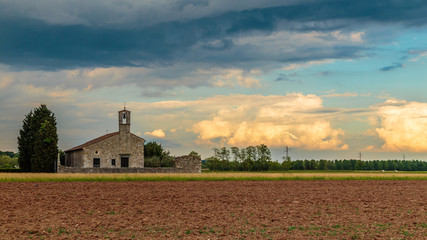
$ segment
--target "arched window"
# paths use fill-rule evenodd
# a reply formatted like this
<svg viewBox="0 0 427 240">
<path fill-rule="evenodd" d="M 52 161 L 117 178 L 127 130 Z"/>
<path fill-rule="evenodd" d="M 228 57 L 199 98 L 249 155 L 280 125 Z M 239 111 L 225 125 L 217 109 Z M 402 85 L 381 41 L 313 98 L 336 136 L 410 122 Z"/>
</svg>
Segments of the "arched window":
<svg viewBox="0 0 427 240">
<path fill-rule="evenodd" d="M 122 119 L 122 124 L 126 124 L 126 114 L 124 111 Z"/>
</svg>

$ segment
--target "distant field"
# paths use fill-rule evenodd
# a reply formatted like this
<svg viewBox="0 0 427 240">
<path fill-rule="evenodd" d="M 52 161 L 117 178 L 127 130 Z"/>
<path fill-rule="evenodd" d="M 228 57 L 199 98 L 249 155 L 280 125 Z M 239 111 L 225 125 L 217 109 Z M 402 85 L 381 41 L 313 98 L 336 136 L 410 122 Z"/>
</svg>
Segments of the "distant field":
<svg viewBox="0 0 427 240">
<path fill-rule="evenodd" d="M 175 174 L 169 173 L 140 173 L 118 174 L 81 174 L 45 173 L 0 173 L 0 182 L 54 182 L 83 181 L 249 181 L 282 180 L 427 180 L 427 172 L 398 172 L 362 171 L 290 171 L 288 172 L 204 172 L 200 174 L 185 174 L 179 173 Z"/>
</svg>

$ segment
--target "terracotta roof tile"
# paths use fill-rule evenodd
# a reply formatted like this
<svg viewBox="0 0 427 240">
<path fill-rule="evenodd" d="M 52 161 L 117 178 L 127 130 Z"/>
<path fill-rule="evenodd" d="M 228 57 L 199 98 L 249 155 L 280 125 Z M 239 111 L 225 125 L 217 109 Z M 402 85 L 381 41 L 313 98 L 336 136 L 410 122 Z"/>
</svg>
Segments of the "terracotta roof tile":
<svg viewBox="0 0 427 240">
<path fill-rule="evenodd" d="M 83 149 L 83 148 L 96 143 L 106 139 L 115 135 L 119 134 L 119 132 L 113 132 L 99 137 L 89 141 L 85 143 L 72 148 L 65 151 L 63 152 L 69 152 L 77 150 Z"/>
<path fill-rule="evenodd" d="M 136 135 L 132 133 L 130 134 L 140 139 L 141 141 L 142 139 L 145 143 L 145 139 L 143 139 L 143 138 Z"/>
<path fill-rule="evenodd" d="M 120 133 L 118 132 L 113 132 L 94 139 L 89 141 L 85 143 L 72 148 L 65 151 L 63 152 L 69 152 L 83 149 L 83 148 L 101 141 L 113 136 L 114 136 Z M 146 140 L 142 138 L 132 133 L 130 134 L 140 139 L 141 140 L 145 141 Z"/>
</svg>

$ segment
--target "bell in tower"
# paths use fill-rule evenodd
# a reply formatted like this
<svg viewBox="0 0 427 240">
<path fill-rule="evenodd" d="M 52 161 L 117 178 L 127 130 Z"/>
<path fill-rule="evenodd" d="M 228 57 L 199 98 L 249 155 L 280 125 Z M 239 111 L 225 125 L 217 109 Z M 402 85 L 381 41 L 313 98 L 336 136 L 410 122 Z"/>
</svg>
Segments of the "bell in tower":
<svg viewBox="0 0 427 240">
<path fill-rule="evenodd" d="M 119 132 L 122 133 L 130 133 L 130 111 L 126 110 L 126 108 L 124 108 L 124 109 L 118 112 L 119 120 Z"/>
</svg>

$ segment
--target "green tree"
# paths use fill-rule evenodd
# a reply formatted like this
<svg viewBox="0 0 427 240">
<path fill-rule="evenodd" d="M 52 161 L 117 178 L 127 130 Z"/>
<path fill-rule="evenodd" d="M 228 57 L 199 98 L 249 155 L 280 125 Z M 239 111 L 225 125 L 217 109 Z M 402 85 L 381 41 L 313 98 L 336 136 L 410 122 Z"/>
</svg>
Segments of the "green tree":
<svg viewBox="0 0 427 240">
<path fill-rule="evenodd" d="M 222 161 L 229 161 L 230 157 L 230 151 L 225 147 L 223 147 L 219 149 L 217 148 L 213 148 L 214 154 L 215 157 Z"/>
<path fill-rule="evenodd" d="M 328 161 L 326 160 L 321 159 L 321 161 L 320 159 L 317 165 L 317 169 L 320 170 L 327 170 L 328 168 Z"/>
<path fill-rule="evenodd" d="M 267 161 L 271 161 L 271 152 L 269 148 L 266 145 L 262 144 L 257 146 L 256 145 L 258 160 L 265 162 Z"/>
<path fill-rule="evenodd" d="M 286 157 L 284 157 L 286 160 L 284 160 L 281 164 L 283 170 L 290 170 L 292 166 L 291 161 L 288 156 L 287 160 Z"/>
<path fill-rule="evenodd" d="M 189 156 L 197 157 L 201 159 L 201 155 L 195 151 L 191 151 L 189 154 Z"/>
<path fill-rule="evenodd" d="M 32 172 L 54 172 L 55 170 L 54 168 L 58 153 L 57 143 L 58 139 L 56 131 L 56 127 L 49 121 L 45 119 L 45 122 L 41 124 L 41 127 L 36 135 L 34 148 L 34 152 L 33 156 L 31 160 Z"/>
<path fill-rule="evenodd" d="M 174 157 L 170 156 L 170 152 L 165 150 L 159 143 L 155 142 L 148 142 L 148 143 L 144 145 L 144 166 L 147 167 L 173 167 L 174 165 L 174 160 L 173 162 Z"/>
<path fill-rule="evenodd" d="M 148 158 L 156 156 L 161 157 L 163 153 L 164 150 L 162 146 L 156 142 L 149 142 L 144 145 L 144 158 Z"/>
<path fill-rule="evenodd" d="M 10 155 L 0 155 L 0 168 L 16 168 L 16 165 L 18 165 L 17 157 L 10 157 Z"/>
<path fill-rule="evenodd" d="M 233 160 L 236 162 L 240 162 L 242 161 L 240 151 L 238 147 L 231 147 L 231 152 L 233 156 Z"/>
<path fill-rule="evenodd" d="M 10 157 L 11 158 L 17 157 L 18 155 L 19 154 L 14 154 L 16 153 L 9 151 L 5 151 L 7 152 L 0 151 L 0 156 L 6 155 Z"/>
<path fill-rule="evenodd" d="M 23 121 L 23 125 L 19 133 L 18 140 L 19 160 L 18 158 L 19 165 L 22 171 L 27 172 L 31 171 L 36 172 L 53 172 L 58 150 L 57 145 L 58 137 L 57 135 L 56 120 L 54 113 L 49 110 L 46 105 L 43 104 L 26 115 Z"/>
<path fill-rule="evenodd" d="M 269 149 L 266 145 L 262 144 L 255 147 L 256 149 L 256 155 L 255 153 L 256 158 L 254 162 L 254 169 L 252 170 L 259 171 L 265 171 L 269 169 L 269 163 L 271 160 L 271 153 Z"/>
<path fill-rule="evenodd" d="M 33 154 L 34 142 L 34 136 L 32 132 L 32 125 L 33 113 L 32 111 L 26 115 L 23 121 L 23 123 L 22 127 L 19 132 L 18 141 L 18 146 L 19 156 L 18 161 L 21 171 L 26 172 L 31 172 L 31 158 Z"/>
</svg>

